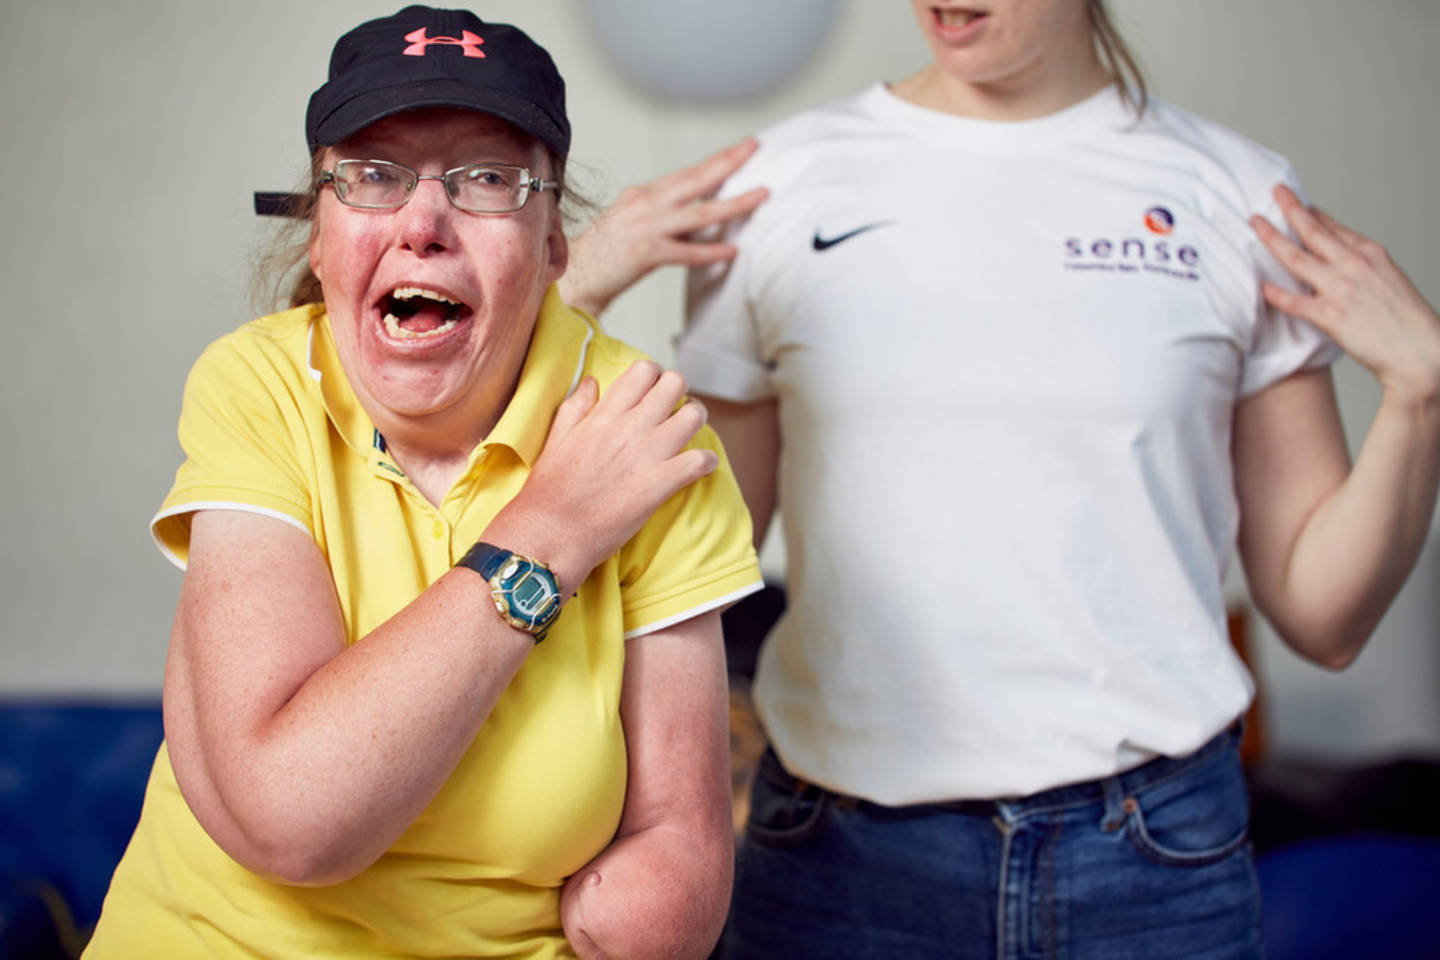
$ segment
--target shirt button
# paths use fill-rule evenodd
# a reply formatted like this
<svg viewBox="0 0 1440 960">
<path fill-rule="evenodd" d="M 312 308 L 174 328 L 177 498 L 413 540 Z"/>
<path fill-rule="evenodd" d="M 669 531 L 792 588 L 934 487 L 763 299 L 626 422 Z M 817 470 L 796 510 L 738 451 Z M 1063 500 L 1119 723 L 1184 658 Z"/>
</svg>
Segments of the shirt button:
<svg viewBox="0 0 1440 960">
<path fill-rule="evenodd" d="M 443 521 L 437 519 L 434 521 L 433 528 L 433 535 L 436 540 L 443 539 L 446 533 L 446 526 Z"/>
</svg>

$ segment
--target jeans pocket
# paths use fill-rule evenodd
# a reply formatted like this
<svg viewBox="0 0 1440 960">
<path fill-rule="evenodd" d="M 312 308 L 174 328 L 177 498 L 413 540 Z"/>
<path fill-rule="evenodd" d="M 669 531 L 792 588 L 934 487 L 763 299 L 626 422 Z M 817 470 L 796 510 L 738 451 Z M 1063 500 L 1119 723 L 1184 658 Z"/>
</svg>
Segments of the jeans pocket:
<svg viewBox="0 0 1440 960">
<path fill-rule="evenodd" d="M 1143 787 L 1126 798 L 1126 832 L 1134 847 L 1148 859 L 1165 865 L 1198 867 L 1215 863 L 1248 846 L 1248 797 L 1243 774 L 1235 750 L 1221 750 L 1162 782 Z"/>
<path fill-rule="evenodd" d="M 749 838 L 768 846 L 781 846 L 799 843 L 813 836 L 821 827 L 828 804 L 829 794 L 821 788 L 798 781 L 785 770 L 768 748 L 758 765 L 754 782 L 747 832 Z"/>
</svg>

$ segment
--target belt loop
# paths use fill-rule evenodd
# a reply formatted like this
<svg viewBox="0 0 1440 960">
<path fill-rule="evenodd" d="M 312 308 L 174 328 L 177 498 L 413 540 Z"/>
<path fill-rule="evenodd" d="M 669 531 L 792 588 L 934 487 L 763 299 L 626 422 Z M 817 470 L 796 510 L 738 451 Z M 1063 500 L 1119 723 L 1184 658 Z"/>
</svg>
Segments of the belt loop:
<svg viewBox="0 0 1440 960">
<path fill-rule="evenodd" d="M 1122 827 L 1128 815 L 1129 810 L 1124 798 L 1124 789 L 1119 775 L 1103 778 L 1100 782 L 1104 803 L 1104 815 L 1101 825 L 1103 831 L 1112 832 Z"/>
</svg>

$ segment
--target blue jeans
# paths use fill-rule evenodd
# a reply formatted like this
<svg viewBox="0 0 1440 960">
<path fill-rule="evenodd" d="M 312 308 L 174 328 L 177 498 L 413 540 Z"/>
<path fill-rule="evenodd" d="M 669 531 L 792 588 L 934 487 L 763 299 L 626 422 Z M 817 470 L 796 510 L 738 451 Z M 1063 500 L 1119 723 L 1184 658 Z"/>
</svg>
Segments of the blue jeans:
<svg viewBox="0 0 1440 960">
<path fill-rule="evenodd" d="M 837 958 L 1030 960 L 1036 958 L 1131 960 L 1260 958 L 1259 891 L 1247 837 L 1248 797 L 1238 757 L 1238 732 L 1228 731 L 1185 759 L 1159 758 L 1119 776 L 1055 789 L 1021 799 L 888 807 L 835 794 L 794 779 L 768 750 L 757 771 L 750 820 L 738 859 L 732 912 L 717 954 L 727 960 Z"/>
</svg>

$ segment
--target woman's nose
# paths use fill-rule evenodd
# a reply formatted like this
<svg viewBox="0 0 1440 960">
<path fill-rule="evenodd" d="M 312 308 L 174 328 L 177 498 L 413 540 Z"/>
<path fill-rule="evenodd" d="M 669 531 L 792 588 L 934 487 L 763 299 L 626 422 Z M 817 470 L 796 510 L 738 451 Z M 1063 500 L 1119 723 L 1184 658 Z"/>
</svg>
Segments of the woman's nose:
<svg viewBox="0 0 1440 960">
<path fill-rule="evenodd" d="M 416 185 L 414 193 L 400 212 L 405 219 L 401 239 L 404 246 L 420 257 L 444 251 L 451 246 L 453 239 L 453 217 L 457 212 L 448 198 L 444 184 L 438 180 L 421 180 Z"/>
</svg>

